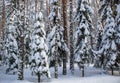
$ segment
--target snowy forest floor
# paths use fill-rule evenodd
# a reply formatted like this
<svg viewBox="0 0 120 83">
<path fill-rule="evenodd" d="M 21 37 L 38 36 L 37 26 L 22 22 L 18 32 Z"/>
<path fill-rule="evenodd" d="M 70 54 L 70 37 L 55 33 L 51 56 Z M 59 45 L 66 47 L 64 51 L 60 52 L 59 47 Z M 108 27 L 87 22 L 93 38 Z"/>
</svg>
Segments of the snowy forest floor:
<svg viewBox="0 0 120 83">
<path fill-rule="evenodd" d="M 75 69 L 74 74 L 71 74 L 71 72 L 68 67 L 67 75 L 62 75 L 62 67 L 60 67 L 59 70 L 59 75 L 58 79 L 55 79 L 54 76 L 54 68 L 50 68 L 52 78 L 50 79 L 49 79 L 44 76 L 42 78 L 42 82 L 40 83 L 75 83 L 73 82 L 78 83 L 120 83 L 120 75 L 117 74 L 117 71 L 113 77 L 111 74 L 112 73 L 102 73 L 102 70 L 98 68 L 90 67 L 85 68 L 85 77 L 81 77 L 81 71 L 77 68 L 79 67 L 75 67 Z M 17 80 L 17 75 L 11 75 L 5 74 L 5 68 L 4 66 L 0 66 L 0 83 L 37 83 L 37 76 L 33 76 L 32 77 L 31 72 L 29 68 L 27 69 L 25 69 L 24 74 L 24 80 L 22 81 Z"/>
</svg>

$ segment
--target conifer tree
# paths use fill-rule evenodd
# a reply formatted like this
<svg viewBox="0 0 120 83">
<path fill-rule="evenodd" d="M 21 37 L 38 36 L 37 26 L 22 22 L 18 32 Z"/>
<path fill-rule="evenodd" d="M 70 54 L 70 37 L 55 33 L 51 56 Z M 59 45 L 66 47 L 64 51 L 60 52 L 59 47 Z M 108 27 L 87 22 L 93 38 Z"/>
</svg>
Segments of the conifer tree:
<svg viewBox="0 0 120 83">
<path fill-rule="evenodd" d="M 91 50 L 89 42 L 90 38 L 90 30 L 92 27 L 92 23 L 91 23 L 92 21 L 90 16 L 92 13 L 92 8 L 89 6 L 88 1 L 89 0 L 76 0 L 78 1 L 77 4 L 77 9 L 75 19 L 77 21 L 78 25 L 77 29 L 76 27 L 75 36 L 75 52 L 74 50 L 75 56 L 75 62 L 77 62 L 82 71 L 82 75 L 84 78 L 84 65 L 87 61 L 88 62 L 90 51 L 89 53 L 90 48 Z"/>
<path fill-rule="evenodd" d="M 18 67 L 18 50 L 17 39 L 16 41 L 17 35 L 16 37 L 17 34 L 16 29 L 17 27 L 15 25 L 15 20 L 16 18 L 15 13 L 17 12 L 14 11 L 9 19 L 7 23 L 8 27 L 7 28 L 7 32 L 6 30 L 7 34 L 6 45 L 7 51 L 6 60 L 7 66 L 6 73 L 13 73 L 13 74 L 17 73 Z"/>
<path fill-rule="evenodd" d="M 96 51 L 97 57 L 98 58 L 99 58 L 100 67 L 105 68 L 103 69 L 109 68 L 113 70 L 113 67 L 118 66 L 117 62 L 116 61 L 117 56 L 118 56 L 117 52 L 118 48 L 115 39 L 116 41 L 116 34 L 115 21 L 113 16 L 114 16 L 112 11 L 111 4 L 111 0 L 103 0 L 102 3 L 102 4 L 99 11 L 100 15 L 100 19 L 103 27 L 104 27 L 102 39 L 102 41 L 100 45 L 99 51 L 97 53 Z M 113 72 L 112 73 L 113 75 Z"/>
<path fill-rule="evenodd" d="M 18 0 L 19 4 L 18 3 L 17 14 L 17 27 L 18 37 L 17 38 L 19 51 L 18 62 L 18 80 L 23 80 L 24 78 L 24 58 L 25 52 L 24 48 L 25 42 L 24 44 L 25 32 L 25 15 L 24 11 L 25 13 L 24 7 L 25 9 L 24 2 L 25 1 Z"/>
<path fill-rule="evenodd" d="M 58 78 L 58 53 L 57 52 L 58 52 L 58 44 L 57 43 L 58 41 L 57 41 L 57 33 L 58 33 L 58 19 L 60 19 L 58 18 L 58 0 L 50 0 L 50 2 L 52 6 L 52 11 L 50 12 L 49 18 L 52 21 L 53 24 L 52 25 L 55 29 L 54 29 L 54 34 L 56 34 L 54 35 L 55 37 L 54 38 L 53 44 L 55 45 L 52 47 L 53 49 L 52 51 L 53 51 L 53 53 L 52 56 L 54 56 L 54 69 L 55 71 L 54 72 L 55 73 L 55 78 Z M 48 38 L 47 39 L 48 39 Z M 49 41 L 49 40 L 48 40 Z M 48 43 L 49 43 L 49 42 Z"/>
<path fill-rule="evenodd" d="M 111 70 L 113 71 L 114 66 L 115 67 L 118 66 L 116 61 L 117 55 L 117 50 L 118 50 L 117 46 L 115 42 L 116 38 L 115 33 L 116 35 L 115 25 L 115 21 L 112 15 L 112 11 L 110 5 L 107 5 L 106 8 L 106 17 L 104 29 L 103 35 L 102 39 L 101 46 L 100 50 L 97 52 L 95 53 L 101 55 L 98 57 L 102 58 L 101 64 L 102 66 L 102 68 L 107 69 L 105 68 L 113 69 Z M 114 72 L 111 73 L 114 74 L 112 73 Z"/>
<path fill-rule="evenodd" d="M 97 33 L 96 40 L 96 44 L 95 48 L 97 51 L 101 49 L 102 38 L 103 34 L 103 28 L 101 23 L 100 20 L 98 20 L 97 25 Z M 99 55 L 95 55 L 95 56 L 94 60 L 95 58 L 94 62 L 95 60 L 94 65 L 96 67 L 101 67 L 101 57 L 100 59 Z"/>
<path fill-rule="evenodd" d="M 64 28 L 60 26 L 58 26 L 57 38 L 58 42 L 57 41 L 58 49 L 58 63 L 61 67 L 62 63 L 61 65 L 62 61 L 64 54 L 68 54 L 69 56 L 69 50 L 63 38 L 63 34 Z M 54 62 L 55 58 L 54 54 L 55 48 L 55 31 L 56 27 L 53 27 L 51 31 L 48 35 L 47 39 L 49 50 L 49 55 L 50 63 L 50 67 L 55 65 L 53 64 L 55 63 L 51 63 Z"/>
<path fill-rule="evenodd" d="M 63 34 L 64 28 L 60 26 L 60 25 L 59 21 L 60 23 L 60 18 L 61 18 L 60 14 L 58 10 L 58 0 L 51 0 L 52 8 L 52 10 L 49 16 L 49 18 L 52 22 L 52 26 L 50 27 L 53 27 L 49 34 L 48 35 L 47 39 L 49 50 L 50 65 L 51 67 L 51 65 L 55 67 L 55 78 L 58 78 L 58 63 L 60 66 L 63 59 L 63 56 L 68 53 L 69 53 L 69 50 L 63 38 Z"/>
<path fill-rule="evenodd" d="M 41 78 L 42 75 L 44 74 L 48 77 L 50 78 L 50 74 L 48 60 L 48 48 L 46 44 L 46 34 L 44 28 L 44 23 L 41 21 L 43 21 L 43 17 L 41 12 L 39 13 L 37 13 L 36 18 L 36 22 L 34 26 L 34 30 L 32 35 L 31 46 L 31 52 L 32 50 L 31 55 L 32 53 L 31 58 L 31 68 L 34 73 L 35 71 L 35 73 L 38 77 L 38 82 L 40 82 Z"/>
<path fill-rule="evenodd" d="M 115 28 L 117 33 L 116 34 L 116 42 L 118 49 L 118 54 L 117 61 L 119 64 L 120 60 L 120 1 L 117 6 L 116 12 L 117 10 L 116 23 L 116 27 Z"/>
</svg>

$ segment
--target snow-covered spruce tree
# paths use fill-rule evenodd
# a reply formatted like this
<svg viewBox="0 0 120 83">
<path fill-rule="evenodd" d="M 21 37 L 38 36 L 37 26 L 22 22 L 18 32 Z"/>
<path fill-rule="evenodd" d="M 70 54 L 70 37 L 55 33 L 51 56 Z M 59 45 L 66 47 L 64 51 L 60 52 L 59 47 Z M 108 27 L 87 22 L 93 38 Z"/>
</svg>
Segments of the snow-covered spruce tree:
<svg viewBox="0 0 120 83">
<path fill-rule="evenodd" d="M 16 18 L 15 13 L 16 13 L 14 10 L 10 17 L 7 23 L 7 27 L 8 25 L 7 29 L 6 33 L 7 32 L 6 46 L 7 50 L 6 48 L 7 52 L 6 59 L 7 66 L 6 73 L 13 73 L 13 74 L 17 73 L 18 67 L 18 47 L 16 37 L 17 33 L 16 32 L 15 20 Z"/>
<path fill-rule="evenodd" d="M 97 25 L 97 33 L 96 40 L 96 44 L 95 48 L 97 51 L 101 49 L 102 38 L 103 34 L 103 28 L 100 20 L 98 20 Z M 101 62 L 100 64 L 101 60 L 101 57 L 100 59 L 99 55 L 96 54 L 94 60 L 95 58 L 94 66 L 97 67 L 101 67 Z"/>
<path fill-rule="evenodd" d="M 95 53 L 100 55 L 102 56 L 98 56 L 102 58 L 101 65 L 102 63 L 102 66 L 104 69 L 109 68 L 113 70 L 114 67 L 117 66 L 116 60 L 117 54 L 117 49 L 118 51 L 117 46 L 115 42 L 116 37 L 115 34 L 116 34 L 115 27 L 115 21 L 112 15 L 112 11 L 110 6 L 109 5 L 105 6 L 108 7 L 106 9 L 106 13 L 107 17 L 106 17 L 104 29 L 102 41 L 101 49 L 97 52 Z"/>
<path fill-rule="evenodd" d="M 54 61 L 53 61 L 54 62 L 54 65 L 53 66 L 54 66 L 54 76 L 55 76 L 55 78 L 58 78 L 58 45 L 57 45 L 57 32 L 58 32 L 58 28 L 57 27 L 58 27 L 58 0 L 50 0 L 50 2 L 52 6 L 52 11 L 50 12 L 49 19 L 52 21 L 52 25 L 55 28 L 54 33 L 52 32 L 52 34 L 54 34 L 55 37 L 54 38 L 53 44 L 55 44 L 52 46 L 52 49 L 50 45 L 50 42 L 49 42 L 50 40 L 49 40 L 50 39 L 49 36 L 47 37 L 47 43 L 48 43 L 49 50 L 50 52 L 49 52 L 50 54 L 49 54 L 49 58 L 52 56 L 53 56 L 54 59 Z M 50 63 L 49 64 L 51 64 L 52 61 L 50 60 Z M 54 51 L 52 52 L 52 51 Z M 53 30 L 52 30 L 53 31 Z M 52 42 L 51 43 L 52 43 Z M 53 63 L 52 63 L 53 64 Z"/>
<path fill-rule="evenodd" d="M 64 40 L 63 39 L 63 31 L 64 31 L 63 27 L 59 26 L 57 27 L 53 27 L 53 28 L 49 34 L 48 35 L 47 40 L 49 48 L 49 52 L 50 52 L 49 56 L 50 62 L 50 66 L 54 66 L 55 54 L 54 56 L 55 46 L 55 32 L 56 28 L 58 28 L 57 37 L 58 43 L 57 41 L 58 49 L 58 61 L 59 65 L 61 65 L 62 59 L 64 55 L 64 53 L 69 53 L 69 50 Z"/>
<path fill-rule="evenodd" d="M 102 38 L 97 38 L 98 39 L 96 43 L 96 49 L 97 51 L 101 49 L 102 47 L 102 40 L 100 39 L 103 38 L 103 32 L 102 30 L 102 35 L 100 36 L 100 34 L 101 30 L 99 33 L 99 29 L 101 29 L 101 27 L 104 27 L 104 21 L 105 21 L 107 17 L 107 12 L 106 14 L 107 10 L 106 12 L 107 8 L 107 4 L 108 4 L 110 0 L 101 0 L 100 3 L 101 1 L 101 5 L 98 11 L 99 16 L 97 26 L 98 32 L 97 33 L 99 37 L 101 37 Z M 103 60 L 103 55 L 99 54 L 101 55 L 97 54 L 95 54 L 95 67 L 102 67 L 103 62 L 104 58 Z M 100 41 L 99 42 L 99 40 L 100 40 Z"/>
<path fill-rule="evenodd" d="M 24 65 L 27 68 L 29 66 L 29 58 L 31 54 L 30 52 L 31 52 L 31 50 L 29 45 L 31 41 L 30 41 L 30 36 L 32 31 L 33 31 L 32 28 L 31 28 L 32 26 L 30 24 L 33 24 L 29 22 L 31 21 L 31 18 L 29 17 L 29 15 L 28 15 L 28 11 L 27 11 L 27 1 L 25 0 L 24 3 L 25 4 L 25 13 L 24 13 L 25 15 L 24 15 L 25 18 L 24 19 L 26 20 L 24 20 L 24 26 L 25 28 L 24 28 L 24 35 L 26 36 L 24 37 L 24 42 L 25 44 L 24 44 L 24 53 L 26 54 L 24 55 Z M 32 19 L 32 20 L 35 21 Z M 33 26 L 34 26 L 34 25 Z"/>
<path fill-rule="evenodd" d="M 84 67 L 87 62 L 88 62 L 89 58 L 89 54 L 90 54 L 89 50 L 91 49 L 90 46 L 91 48 L 90 44 L 89 39 L 90 41 L 90 29 L 92 28 L 92 24 L 91 21 L 92 21 L 90 16 L 92 13 L 92 8 L 89 6 L 88 1 L 89 0 L 77 0 L 77 8 L 76 12 L 75 21 L 77 21 L 78 25 L 77 29 L 76 27 L 75 36 L 75 52 L 74 50 L 75 57 L 74 55 L 75 59 L 75 62 L 77 62 L 79 67 L 80 67 L 82 71 L 82 75 L 84 78 Z"/>
<path fill-rule="evenodd" d="M 100 52 L 96 52 L 97 54 L 97 58 L 99 58 L 99 62 L 101 67 L 104 68 L 109 68 L 114 69 L 111 67 L 117 66 L 116 62 L 117 52 L 118 48 L 115 46 L 117 46 L 115 42 L 116 38 L 116 34 L 115 25 L 114 17 L 111 7 L 111 0 L 102 0 L 102 2 L 101 0 L 102 4 L 99 10 L 100 18 L 98 19 L 100 19 L 102 24 L 104 28 L 104 31 L 101 44 L 99 51 Z M 109 33 L 110 31 L 110 35 Z M 113 47 L 114 45 L 114 49 Z"/>
<path fill-rule="evenodd" d="M 24 44 L 25 32 L 25 13 L 24 6 L 25 8 L 24 3 L 24 1 L 22 0 L 20 0 L 18 5 L 20 6 L 16 9 L 17 11 L 17 32 L 18 36 L 17 39 L 19 51 L 18 62 L 18 80 L 23 80 L 24 78 L 24 57 L 25 53 L 24 48 L 25 42 Z"/>
<path fill-rule="evenodd" d="M 116 24 L 116 28 L 115 28 L 117 32 L 116 37 L 116 42 L 118 49 L 118 53 L 117 62 L 120 63 L 120 3 L 118 3 L 117 8 L 116 12 L 117 11 Z"/>
<path fill-rule="evenodd" d="M 53 28 L 52 29 L 48 35 L 47 40 L 48 45 L 49 49 L 49 56 L 50 62 L 50 66 L 54 66 L 55 68 L 55 78 L 58 78 L 58 63 L 60 66 L 63 59 L 64 54 L 70 53 L 69 52 L 69 50 L 64 40 L 63 39 L 63 34 L 64 28 L 59 25 L 61 24 L 57 22 L 60 22 L 60 14 L 58 10 L 58 0 L 51 0 L 52 8 L 52 10 L 49 16 L 50 20 L 53 22 L 52 25 Z"/>
<path fill-rule="evenodd" d="M 41 79 L 39 78 L 44 74 L 48 77 L 50 78 L 50 74 L 48 61 L 48 57 L 47 52 L 48 54 L 48 48 L 46 44 L 46 34 L 44 28 L 44 23 L 42 22 L 43 18 L 41 11 L 40 13 L 37 13 L 36 16 L 36 22 L 34 26 L 34 30 L 32 35 L 31 46 L 31 55 L 32 53 L 31 58 L 31 63 L 30 61 L 31 65 L 32 72 L 35 72 L 38 77 L 38 81 L 39 83 Z"/>
<path fill-rule="evenodd" d="M 25 61 L 26 57 L 26 41 L 25 41 L 27 37 L 29 34 L 28 34 L 30 30 L 28 32 L 28 18 L 26 14 L 27 10 L 26 12 L 26 0 L 11 0 L 16 2 L 14 3 L 15 5 L 15 10 L 18 12 L 16 13 L 17 17 L 16 25 L 17 27 L 17 35 L 18 35 L 17 39 L 19 51 L 18 62 L 18 80 L 23 80 L 24 78 L 24 62 L 27 62 Z M 28 61 L 28 57 L 27 55 L 27 59 Z"/>
<path fill-rule="evenodd" d="M 104 26 L 104 21 L 106 20 L 107 16 L 107 8 L 108 4 L 110 7 L 113 1 L 111 0 L 100 0 L 101 4 L 101 5 L 98 11 L 100 18 L 99 18 L 103 26 Z"/>
</svg>

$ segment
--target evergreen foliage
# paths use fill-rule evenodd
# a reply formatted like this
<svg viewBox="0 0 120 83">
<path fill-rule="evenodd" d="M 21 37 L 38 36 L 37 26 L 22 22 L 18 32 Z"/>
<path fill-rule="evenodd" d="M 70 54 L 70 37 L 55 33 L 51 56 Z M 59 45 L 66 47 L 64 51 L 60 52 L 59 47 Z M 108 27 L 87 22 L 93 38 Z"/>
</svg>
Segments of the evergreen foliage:
<svg viewBox="0 0 120 83">
<path fill-rule="evenodd" d="M 92 12 L 92 8 L 89 6 L 88 1 L 89 0 L 76 0 L 78 1 L 76 14 L 75 19 L 76 22 L 77 20 L 78 26 L 76 29 L 75 34 L 75 53 L 74 51 L 75 56 L 75 60 L 78 64 L 79 63 L 85 64 L 86 62 L 87 60 L 88 62 L 89 56 L 90 51 L 89 50 L 91 49 L 89 41 L 90 37 L 90 29 L 93 28 L 92 25 L 91 21 L 92 22 L 90 15 L 94 12 Z"/>
<path fill-rule="evenodd" d="M 46 44 L 46 34 L 44 28 L 44 23 L 42 22 L 43 16 L 41 12 L 39 13 L 37 13 L 36 18 L 36 22 L 34 26 L 34 30 L 32 35 L 31 44 L 31 60 L 30 60 L 32 72 L 34 72 L 37 76 L 38 74 L 38 80 L 40 75 L 41 76 L 44 74 L 48 77 L 50 78 L 49 66 L 48 61 L 48 48 Z"/>
<path fill-rule="evenodd" d="M 54 66 L 54 62 L 55 58 L 56 55 L 54 54 L 56 49 L 55 48 L 55 44 L 57 44 L 58 51 L 57 53 L 58 55 L 58 62 L 61 66 L 61 64 L 64 54 L 68 54 L 67 53 L 69 54 L 69 50 L 63 38 L 63 33 L 64 29 L 61 25 L 60 27 L 60 23 L 58 23 L 58 20 L 60 22 L 60 17 L 61 19 L 60 13 L 57 9 L 56 7 L 57 1 L 58 0 L 53 1 L 55 0 L 51 0 L 51 3 L 53 7 L 52 6 L 52 10 L 49 16 L 49 18 L 52 22 L 53 21 L 51 28 L 52 27 L 53 27 L 48 35 L 47 40 L 48 45 L 49 49 L 49 53 L 50 63 L 51 65 L 49 66 Z M 57 34 L 57 38 L 56 40 L 56 36 Z M 58 11 L 57 13 L 55 12 Z M 57 14 L 58 12 L 58 16 Z M 56 30 L 57 28 L 57 32 Z M 56 42 L 57 39 L 57 43 Z M 57 20 L 57 23 L 56 21 Z"/>
<path fill-rule="evenodd" d="M 17 28 L 15 24 L 16 19 L 15 12 L 15 10 L 9 19 L 8 22 L 7 33 L 6 46 L 7 50 L 6 48 L 7 52 L 6 58 L 7 66 L 6 73 L 9 73 L 10 72 L 14 74 L 17 73 L 18 67 L 18 54 L 19 56 L 18 51 L 18 47 L 16 38 L 17 38 L 16 34 L 17 34 L 16 30 Z"/>
</svg>

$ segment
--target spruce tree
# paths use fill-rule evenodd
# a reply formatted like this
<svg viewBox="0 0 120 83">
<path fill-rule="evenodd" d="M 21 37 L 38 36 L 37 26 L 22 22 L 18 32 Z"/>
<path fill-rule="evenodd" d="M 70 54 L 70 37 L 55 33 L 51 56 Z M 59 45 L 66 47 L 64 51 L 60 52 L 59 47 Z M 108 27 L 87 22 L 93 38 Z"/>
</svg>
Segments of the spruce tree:
<svg viewBox="0 0 120 83">
<path fill-rule="evenodd" d="M 55 32 L 55 35 L 53 43 L 54 44 L 53 48 L 52 52 L 53 50 L 54 62 L 54 68 L 55 72 L 54 70 L 55 78 L 58 78 L 58 46 L 57 42 L 59 42 L 57 40 L 58 36 L 57 38 L 58 28 L 58 18 L 59 20 L 58 15 L 58 0 L 50 0 L 50 2 L 52 6 L 52 11 L 50 13 L 49 18 L 52 22 L 52 25 L 55 29 L 54 34 Z"/>
<path fill-rule="evenodd" d="M 24 46 L 25 45 L 24 41 L 25 35 L 25 10 L 24 1 L 20 0 L 18 5 L 19 5 L 17 9 L 17 27 L 18 37 L 17 38 L 19 51 L 18 64 L 18 80 L 23 80 L 24 78 L 24 57 L 25 53 Z"/>
<path fill-rule="evenodd" d="M 118 3 L 116 11 L 117 11 L 116 22 L 116 28 L 115 28 L 117 33 L 116 34 L 116 42 L 118 49 L 118 53 L 117 62 L 120 63 L 120 3 Z"/>
<path fill-rule="evenodd" d="M 115 33 L 116 35 L 115 25 L 115 21 L 112 15 L 112 11 L 110 5 L 105 6 L 107 7 L 106 10 L 106 17 L 104 29 L 103 35 L 102 39 L 101 46 L 100 50 L 97 52 L 95 53 L 101 55 L 98 57 L 102 58 L 101 64 L 102 66 L 102 68 L 107 69 L 107 68 L 112 69 L 113 72 L 113 68 L 117 66 L 116 57 L 117 59 L 117 50 L 118 50 L 117 46 L 115 42 L 116 38 Z"/>
<path fill-rule="evenodd" d="M 7 23 L 8 27 L 7 28 L 6 34 L 7 33 L 6 45 L 7 51 L 6 59 L 7 65 L 6 73 L 13 73 L 13 74 L 17 73 L 18 67 L 18 50 L 17 39 L 16 41 L 17 36 L 15 35 L 17 35 L 16 31 L 15 20 L 16 18 L 15 13 L 17 12 L 14 11 L 11 15 Z"/>
<path fill-rule="evenodd" d="M 97 30 L 96 43 L 95 48 L 97 51 L 101 49 L 102 38 L 103 34 L 103 28 L 100 20 L 98 20 L 97 25 Z M 99 55 L 96 54 L 94 60 L 95 58 L 94 66 L 97 67 L 101 67 L 101 57 L 100 59 Z"/>
<path fill-rule="evenodd" d="M 92 21 L 90 16 L 92 13 L 92 9 L 88 3 L 88 0 L 76 0 L 78 1 L 77 4 L 77 10 L 75 18 L 76 22 L 77 20 L 78 26 L 76 29 L 75 34 L 75 52 L 74 50 L 75 56 L 74 55 L 75 59 L 75 62 L 77 62 L 79 67 L 80 67 L 82 71 L 82 75 L 84 78 L 84 69 L 85 63 L 87 63 L 89 59 L 90 50 L 89 52 L 90 48 L 91 50 L 90 45 L 90 41 L 89 43 L 90 37 L 90 30 L 92 27 L 92 23 L 91 23 Z"/>
<path fill-rule="evenodd" d="M 63 63 L 62 59 L 63 61 L 63 56 L 67 54 L 68 52 L 69 54 L 69 50 L 63 38 L 64 37 L 63 34 L 64 28 L 60 26 L 60 17 L 61 19 L 60 12 L 57 10 L 59 10 L 58 7 L 59 9 L 58 4 L 58 0 L 51 0 L 52 8 L 52 10 L 49 16 L 50 21 L 52 21 L 52 26 L 51 26 L 52 28 L 49 34 L 48 35 L 47 39 L 49 50 L 49 56 L 50 62 L 50 66 L 54 66 L 55 68 L 55 78 L 58 78 L 58 63 L 60 66 L 62 61 Z M 65 60 L 67 57 L 66 55 Z"/>
<path fill-rule="evenodd" d="M 48 35 L 47 39 L 49 50 L 49 55 L 50 63 L 50 67 L 54 66 L 54 63 L 53 63 L 55 59 L 54 50 L 55 52 L 55 32 L 56 28 L 58 28 L 57 37 L 57 39 L 58 43 L 57 41 L 58 49 L 58 64 L 61 65 L 64 54 L 68 54 L 67 53 L 69 54 L 69 50 L 63 38 L 63 34 L 64 28 L 60 26 L 56 27 L 53 27 L 51 31 Z M 67 58 L 67 57 L 66 56 L 66 58 Z"/>
<path fill-rule="evenodd" d="M 102 24 L 104 28 L 103 32 L 102 41 L 100 45 L 100 47 L 98 51 L 95 53 L 99 56 L 96 57 L 99 58 L 100 67 L 104 68 L 102 69 L 106 69 L 108 68 L 113 70 L 113 68 L 118 66 L 117 62 L 116 61 L 118 54 L 117 55 L 118 49 L 116 42 L 116 37 L 117 39 L 116 34 L 115 21 L 113 13 L 111 6 L 111 4 L 110 0 L 106 1 L 108 0 L 103 0 L 102 3 L 102 4 L 99 11 L 100 15 L 100 19 Z M 113 72 L 112 73 L 113 75 Z"/>
<path fill-rule="evenodd" d="M 31 52 L 32 50 L 31 55 L 31 68 L 34 73 L 35 71 L 35 73 L 38 77 L 38 81 L 39 83 L 41 79 L 40 77 L 44 74 L 48 77 L 50 78 L 50 74 L 48 61 L 48 57 L 47 52 L 48 54 L 48 48 L 46 44 L 46 34 L 44 28 L 44 23 L 42 22 L 43 18 L 41 11 L 40 13 L 37 13 L 36 16 L 36 22 L 34 26 L 34 30 L 32 35 L 31 46 Z"/>
</svg>

